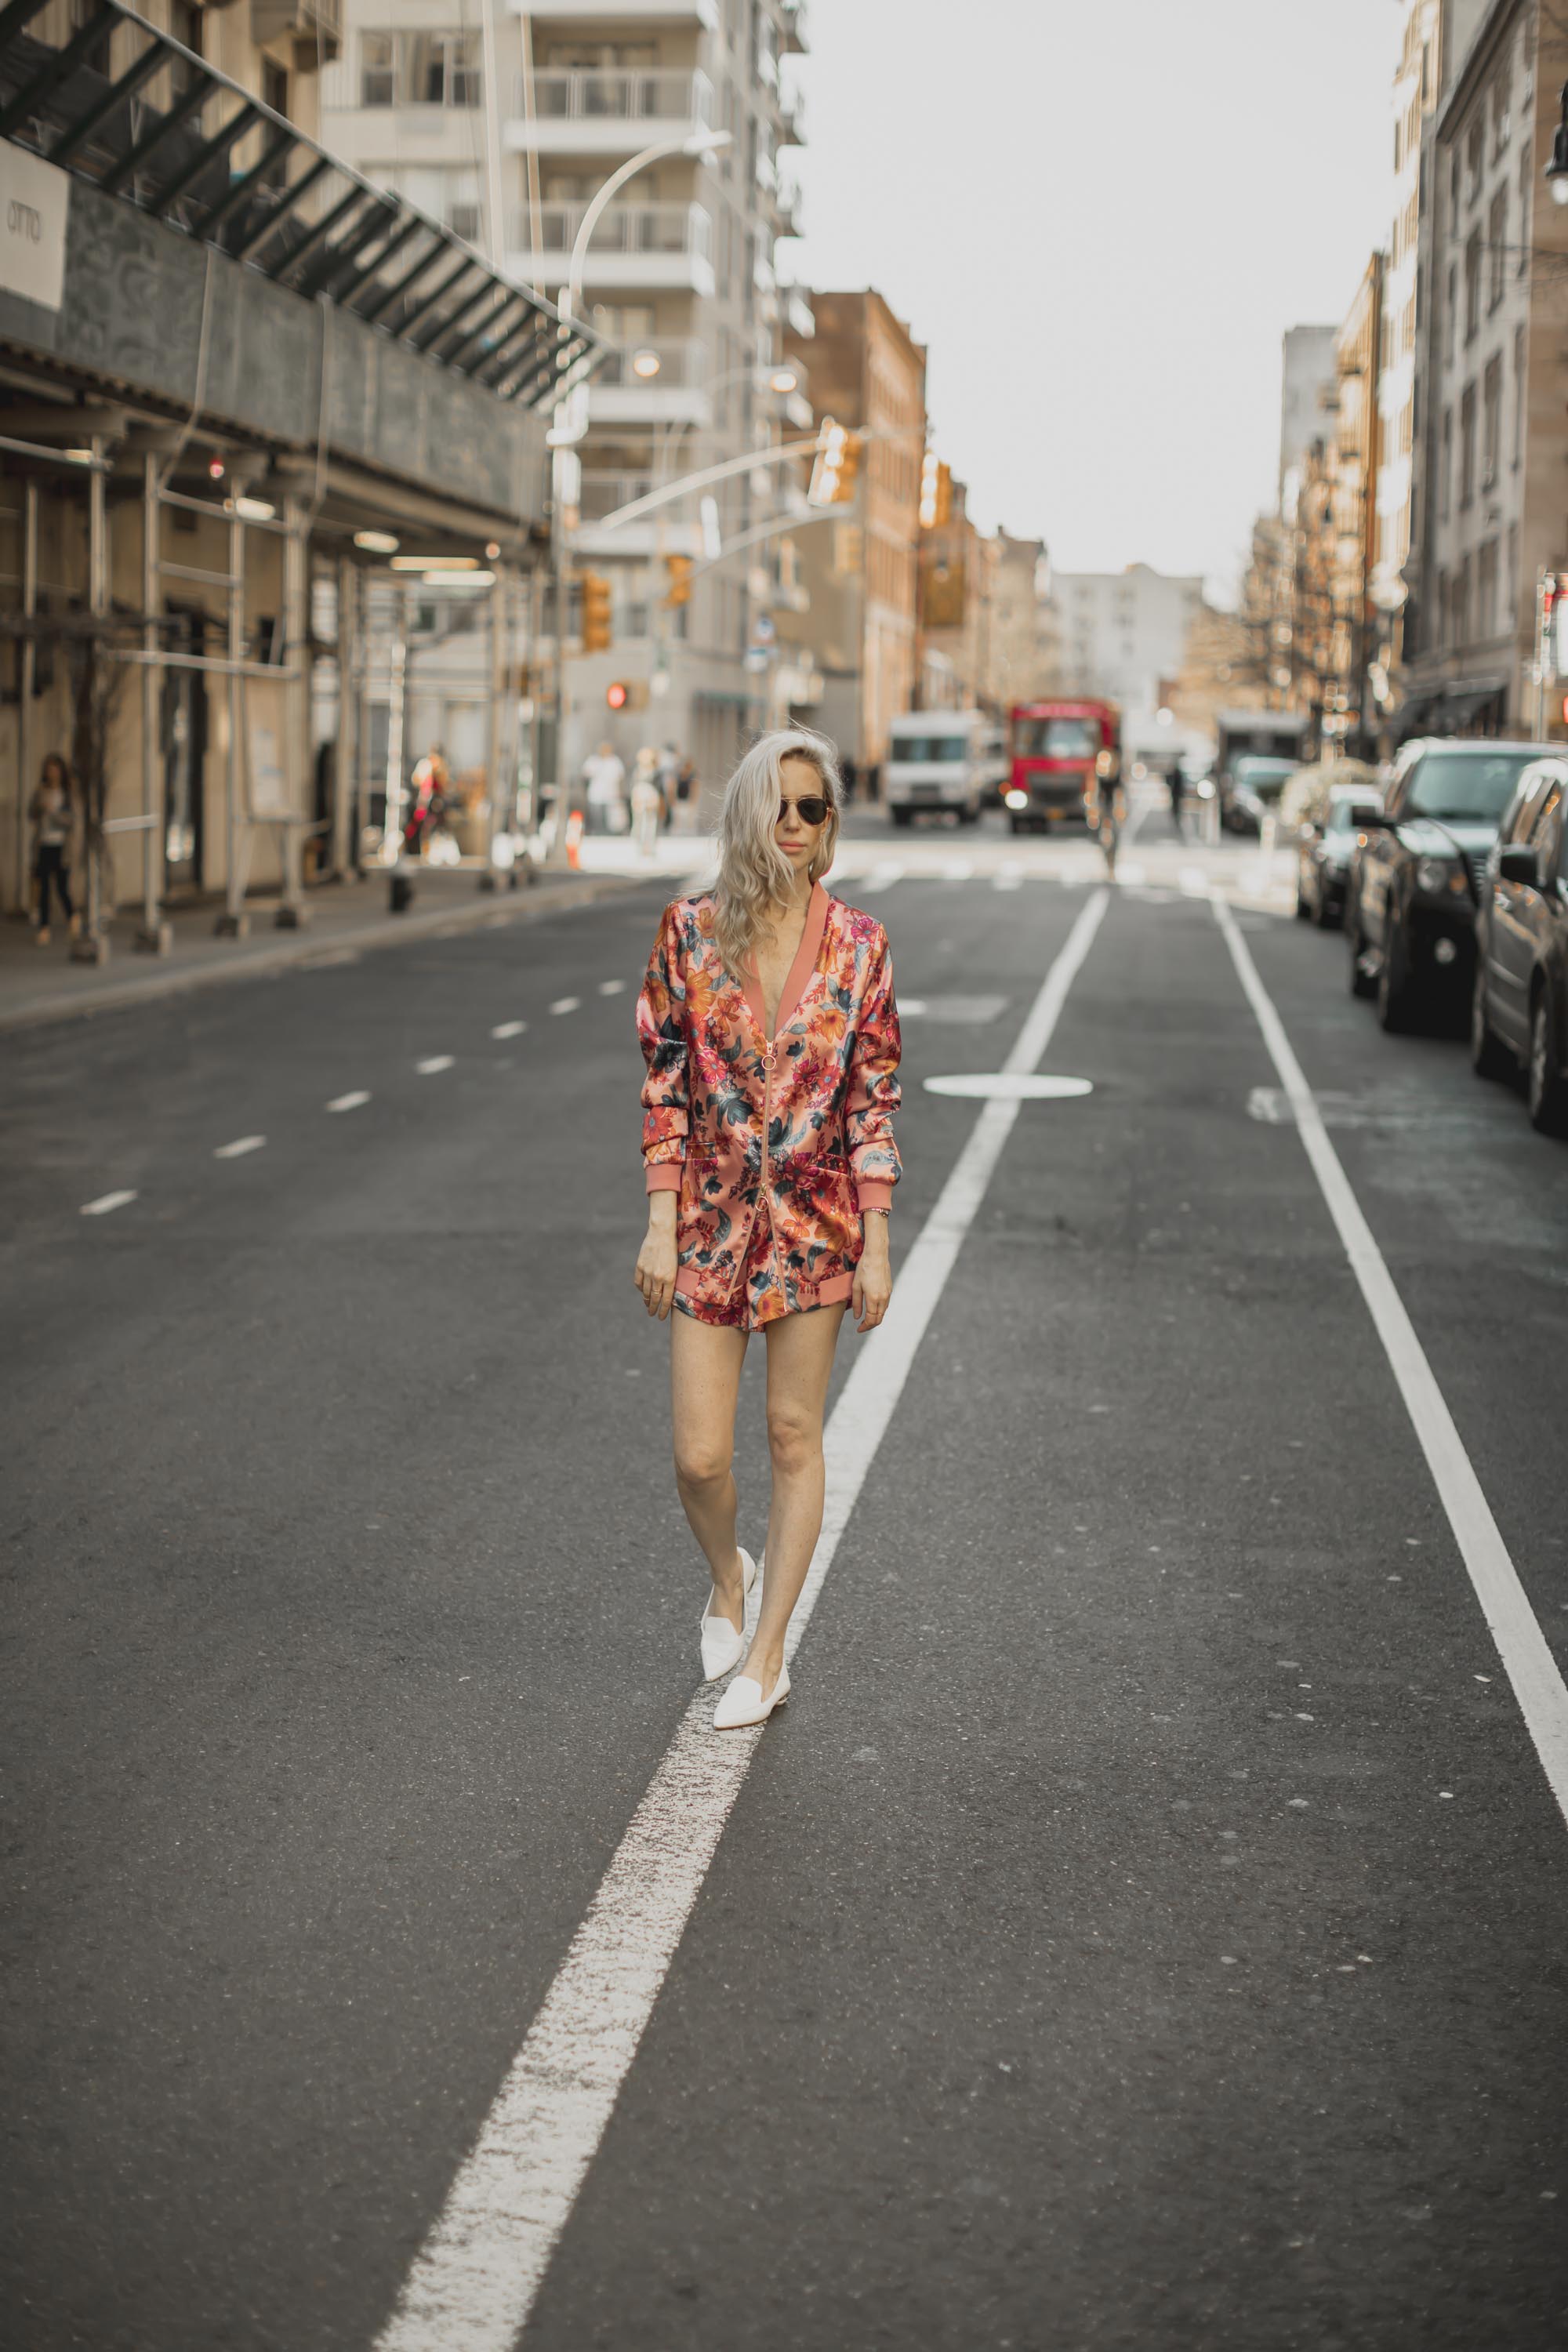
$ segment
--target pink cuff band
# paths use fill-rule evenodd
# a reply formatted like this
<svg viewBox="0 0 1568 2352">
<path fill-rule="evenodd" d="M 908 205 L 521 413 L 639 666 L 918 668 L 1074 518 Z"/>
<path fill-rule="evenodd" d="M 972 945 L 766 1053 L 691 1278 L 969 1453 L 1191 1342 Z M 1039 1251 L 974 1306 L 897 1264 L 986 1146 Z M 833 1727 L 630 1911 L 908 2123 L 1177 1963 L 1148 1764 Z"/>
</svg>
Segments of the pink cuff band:
<svg viewBox="0 0 1568 2352">
<path fill-rule="evenodd" d="M 859 1181 L 857 1187 L 858 1209 L 862 1212 L 868 1210 L 891 1210 L 892 1188 L 890 1183 L 869 1181 Z"/>
<path fill-rule="evenodd" d="M 663 1190 L 679 1190 L 682 1182 L 682 1163 L 676 1161 L 653 1163 L 648 1165 L 646 1171 L 646 1188 L 648 1193 Z"/>
</svg>

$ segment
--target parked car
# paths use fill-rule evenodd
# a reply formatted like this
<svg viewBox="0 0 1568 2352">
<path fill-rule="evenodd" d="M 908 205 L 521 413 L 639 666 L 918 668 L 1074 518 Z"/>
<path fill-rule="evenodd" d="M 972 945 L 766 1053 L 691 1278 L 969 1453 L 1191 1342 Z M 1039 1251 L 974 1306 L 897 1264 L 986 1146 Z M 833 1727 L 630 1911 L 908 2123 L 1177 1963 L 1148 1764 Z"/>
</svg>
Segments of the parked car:
<svg viewBox="0 0 1568 2352">
<path fill-rule="evenodd" d="M 1289 778 L 1280 796 L 1275 815 L 1282 829 L 1303 824 L 1324 824 L 1334 792 L 1344 786 L 1361 786 L 1366 801 L 1382 803 L 1384 777 L 1378 768 L 1355 759 L 1315 761 L 1298 768 Z"/>
<path fill-rule="evenodd" d="M 1241 754 L 1234 761 L 1227 779 L 1221 779 L 1221 822 L 1230 832 L 1260 835 L 1264 818 L 1275 812 L 1287 782 L 1300 770 L 1300 761 L 1260 754 Z"/>
<path fill-rule="evenodd" d="M 1522 1062 L 1531 1118 L 1541 1132 L 1568 1136 L 1568 760 L 1556 756 L 1537 761 L 1521 772 L 1487 864 L 1477 917 L 1477 948 L 1471 1034 L 1473 1066 L 1482 1076 L 1511 1076 Z"/>
<path fill-rule="evenodd" d="M 1342 920 L 1352 860 L 1366 824 L 1377 818 L 1383 803 L 1375 787 L 1362 782 L 1335 785 L 1317 805 L 1319 814 L 1304 821 L 1300 828 L 1296 912 L 1300 919 L 1314 921 L 1321 929 L 1337 928 Z"/>
<path fill-rule="evenodd" d="M 1468 1003 L 1474 979 L 1475 917 L 1485 864 L 1521 772 L 1551 750 L 1544 744 L 1489 740 L 1419 739 L 1401 748 L 1382 812 L 1363 826 L 1352 859 L 1345 910 L 1350 985 L 1356 995 L 1376 997 L 1379 1021 L 1389 1032 L 1407 1029 L 1426 1013 Z"/>
</svg>

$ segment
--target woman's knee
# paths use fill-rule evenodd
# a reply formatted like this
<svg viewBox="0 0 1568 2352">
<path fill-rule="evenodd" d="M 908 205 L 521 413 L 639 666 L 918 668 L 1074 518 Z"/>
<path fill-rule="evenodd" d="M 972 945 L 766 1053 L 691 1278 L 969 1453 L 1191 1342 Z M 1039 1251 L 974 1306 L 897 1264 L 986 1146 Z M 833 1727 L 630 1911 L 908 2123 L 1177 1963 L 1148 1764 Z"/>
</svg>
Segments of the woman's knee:
<svg viewBox="0 0 1568 2352">
<path fill-rule="evenodd" d="M 776 1471 L 792 1472 L 805 1469 L 822 1454 L 822 1433 L 820 1418 L 792 1407 L 770 1408 L 767 1418 L 768 1438 L 773 1466 Z"/>
<path fill-rule="evenodd" d="M 732 1445 L 719 1439 L 695 1435 L 689 1438 L 677 1437 L 675 1448 L 675 1466 L 678 1479 L 682 1486 L 695 1491 L 721 1485 L 730 1473 L 732 1456 Z"/>
</svg>

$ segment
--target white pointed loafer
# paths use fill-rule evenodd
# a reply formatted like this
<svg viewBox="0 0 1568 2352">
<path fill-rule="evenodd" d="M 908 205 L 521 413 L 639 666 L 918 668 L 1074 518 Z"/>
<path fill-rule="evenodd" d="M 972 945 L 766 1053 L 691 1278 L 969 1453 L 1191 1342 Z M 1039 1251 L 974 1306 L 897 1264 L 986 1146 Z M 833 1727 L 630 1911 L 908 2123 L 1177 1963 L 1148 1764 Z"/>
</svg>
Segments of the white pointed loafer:
<svg viewBox="0 0 1568 2352">
<path fill-rule="evenodd" d="M 781 1673 L 771 1693 L 765 1699 L 760 1683 L 750 1676 L 737 1676 L 718 1703 L 713 1719 L 713 1727 L 719 1731 L 763 1723 L 787 1697 L 791 1687 L 787 1665 Z"/>
<path fill-rule="evenodd" d="M 702 1668 L 705 1680 L 713 1681 L 729 1673 L 740 1660 L 746 1646 L 744 1633 L 735 1628 L 723 1618 L 710 1614 L 715 1591 L 711 1590 L 700 1623 Z M 743 1567 L 742 1616 L 758 1572 L 756 1564 L 743 1547 L 737 1547 Z"/>
</svg>

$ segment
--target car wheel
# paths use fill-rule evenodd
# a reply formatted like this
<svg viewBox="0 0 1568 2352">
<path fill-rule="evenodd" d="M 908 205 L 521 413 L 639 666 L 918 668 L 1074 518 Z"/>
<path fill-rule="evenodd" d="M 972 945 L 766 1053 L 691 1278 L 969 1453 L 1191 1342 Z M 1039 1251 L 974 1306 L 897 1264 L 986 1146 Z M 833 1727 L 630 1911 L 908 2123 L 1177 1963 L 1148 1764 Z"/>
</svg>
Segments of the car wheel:
<svg viewBox="0 0 1568 2352">
<path fill-rule="evenodd" d="M 1374 992 L 1375 983 L 1363 971 L 1363 962 L 1366 949 L 1358 910 L 1352 913 L 1347 910 L 1346 928 L 1349 944 L 1348 971 L 1351 992 L 1359 998 L 1368 998 Z"/>
<path fill-rule="evenodd" d="M 1568 1086 L 1561 1072 L 1561 1055 L 1550 983 L 1542 982 L 1532 1011 L 1528 1073 L 1528 1103 L 1531 1120 L 1539 1132 L 1555 1137 L 1568 1136 Z"/>
<path fill-rule="evenodd" d="M 1015 811 L 1009 814 L 1010 832 L 1015 836 L 1020 836 L 1026 829 L 1024 819 Z"/>
<path fill-rule="evenodd" d="M 1472 1000 L 1470 1044 L 1472 1068 L 1484 1079 L 1504 1080 L 1513 1075 L 1515 1067 L 1513 1057 L 1490 1024 L 1483 958 L 1479 951 Z"/>
<path fill-rule="evenodd" d="M 893 824 L 899 827 L 908 827 L 911 823 L 913 813 L 911 808 L 905 806 L 893 806 L 889 812 Z"/>
<path fill-rule="evenodd" d="M 1412 1021 L 1414 993 L 1403 927 L 1392 910 L 1386 914 L 1384 941 L 1376 985 L 1377 1019 L 1385 1032 L 1396 1034 L 1409 1030 Z"/>
</svg>

